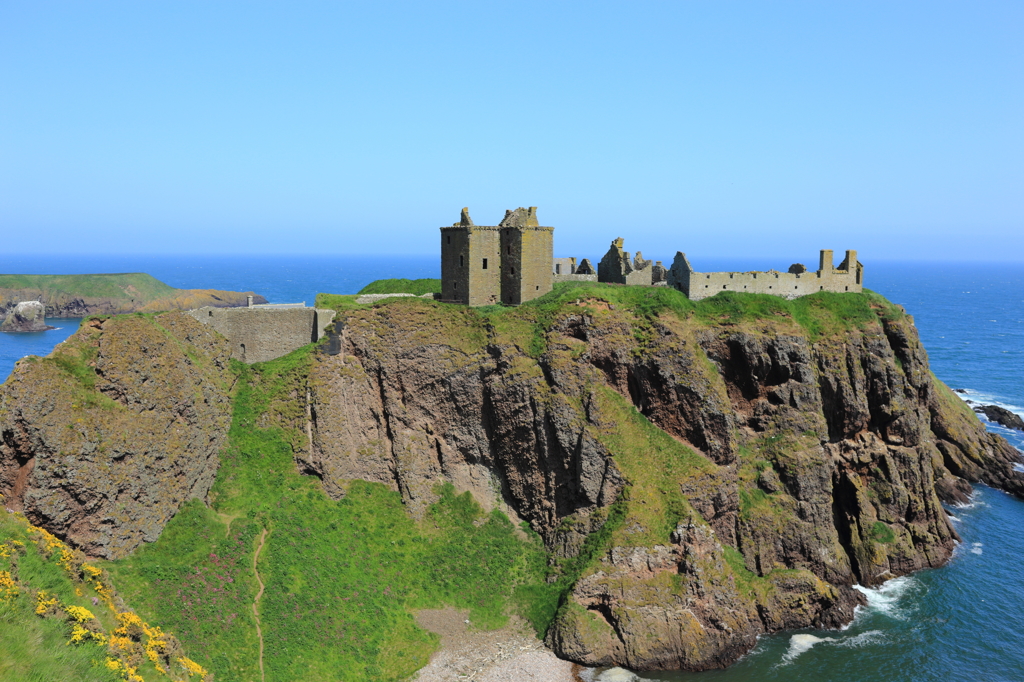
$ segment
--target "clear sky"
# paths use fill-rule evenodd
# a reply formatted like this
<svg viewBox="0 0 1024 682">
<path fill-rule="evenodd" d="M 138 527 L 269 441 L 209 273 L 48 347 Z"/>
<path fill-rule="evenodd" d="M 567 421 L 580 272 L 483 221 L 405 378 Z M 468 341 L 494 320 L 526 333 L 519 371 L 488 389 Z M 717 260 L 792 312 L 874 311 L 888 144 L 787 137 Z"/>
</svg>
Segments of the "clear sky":
<svg viewBox="0 0 1024 682">
<path fill-rule="evenodd" d="M 773 256 L 812 263 L 819 248 L 859 248 L 862 261 L 899 258 L 1024 260 L 1024 3 L 1017 1 L 611 2 L 185 2 L 0 0 L 0 249 L 12 253 L 76 250 L 105 253 L 434 253 L 438 248 L 438 226 L 454 222 L 467 204 L 477 224 L 495 224 L 509 207 L 538 205 L 542 224 L 555 225 L 557 255 L 599 256 L 615 236 L 648 255 Z"/>
</svg>

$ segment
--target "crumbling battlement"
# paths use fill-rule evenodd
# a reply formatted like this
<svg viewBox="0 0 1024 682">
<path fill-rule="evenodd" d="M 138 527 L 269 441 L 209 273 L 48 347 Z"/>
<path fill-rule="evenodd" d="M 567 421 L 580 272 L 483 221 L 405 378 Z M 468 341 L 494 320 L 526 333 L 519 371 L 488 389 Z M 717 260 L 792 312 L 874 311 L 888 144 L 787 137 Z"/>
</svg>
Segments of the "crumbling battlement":
<svg viewBox="0 0 1024 682">
<path fill-rule="evenodd" d="M 699 300 L 712 296 L 721 291 L 738 291 L 777 295 L 787 299 L 793 299 L 820 291 L 843 292 L 862 292 L 863 266 L 857 259 L 857 251 L 846 250 L 846 259 L 837 267 L 833 267 L 833 250 L 821 250 L 819 268 L 816 272 L 808 272 L 802 264 L 791 265 L 788 272 L 769 271 L 765 272 L 724 272 L 702 273 L 694 271 L 684 253 L 678 251 L 668 274 L 668 285 L 680 290 L 692 300 Z"/>
<path fill-rule="evenodd" d="M 631 262 L 629 253 L 623 250 L 624 240 L 620 237 L 613 240 L 608 251 L 598 264 L 598 281 L 602 282 L 633 285 L 662 285 L 665 279 L 666 271 L 660 260 L 655 263 L 642 257 L 642 253 L 638 251 Z"/>
</svg>

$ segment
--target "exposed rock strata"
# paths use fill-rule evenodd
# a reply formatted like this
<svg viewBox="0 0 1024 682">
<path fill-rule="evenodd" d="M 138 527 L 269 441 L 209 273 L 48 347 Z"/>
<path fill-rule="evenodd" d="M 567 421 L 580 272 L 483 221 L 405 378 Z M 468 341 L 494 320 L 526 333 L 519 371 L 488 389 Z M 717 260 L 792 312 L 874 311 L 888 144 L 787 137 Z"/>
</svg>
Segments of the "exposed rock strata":
<svg viewBox="0 0 1024 682">
<path fill-rule="evenodd" d="M 123 557 L 143 541 L 154 541 L 185 499 L 205 497 L 213 481 L 229 423 L 231 375 L 228 370 L 229 349 L 225 340 L 184 314 L 175 312 L 151 320 L 140 316 L 87 320 L 82 329 L 45 359 L 31 358 L 20 361 L 0 392 L 0 492 L 8 509 L 24 512 L 30 521 L 67 539 L 93 557 Z"/>
<path fill-rule="evenodd" d="M 417 299 L 396 299 L 370 310 L 346 311 L 338 355 L 316 354 L 292 405 L 270 411 L 260 419 L 281 421 L 305 436 L 293 445 L 301 470 L 319 477 L 328 493 L 341 498 L 352 478 L 377 481 L 400 491 L 413 513 L 421 515 L 443 480 L 533 526 L 552 552 L 557 569 L 574 582 L 547 637 L 560 656 L 585 664 L 698 669 L 725 666 L 749 649 L 760 632 L 847 623 L 862 597 L 854 588 L 946 562 L 957 538 L 940 503 L 963 501 L 978 480 L 1024 495 L 1019 452 L 984 428 L 970 409 L 931 375 L 911 318 L 880 305 L 876 322 L 812 339 L 788 317 L 743 324 L 712 324 L 667 313 L 651 320 L 598 300 L 579 300 L 543 317 L 528 307 L 494 316 Z M 22 363 L 0 393 L 0 490 L 33 519 L 97 555 L 119 556 L 156 534 L 183 499 L 207 493 L 227 427 L 227 347 L 207 330 L 180 315 L 165 315 L 154 324 L 123 317 L 75 337 L 82 358 L 95 350 L 96 386 L 112 403 L 81 408 L 76 375 L 54 359 Z"/>
<path fill-rule="evenodd" d="M 1002 439 L 986 432 L 968 408 L 932 377 L 911 319 L 900 315 L 812 343 L 805 332 L 787 319 L 740 328 L 707 326 L 665 315 L 638 334 L 632 315 L 597 302 L 564 311 L 546 328 L 546 352 L 535 360 L 514 336 L 475 321 L 468 310 L 459 323 L 427 306 L 399 305 L 348 315 L 344 353 L 319 358 L 311 374 L 310 447 L 298 454 L 304 468 L 321 476 L 328 491 L 339 497 L 352 477 L 379 481 L 400 490 L 415 511 L 432 501 L 435 482 L 447 480 L 531 523 L 557 555 L 573 556 L 602 521 L 601 511 L 634 483 L 607 440 L 608 429 L 621 415 L 607 412 L 595 395 L 609 386 L 661 429 L 705 458 L 708 468 L 677 483 L 693 510 L 662 543 L 636 542 L 651 535 L 632 510 L 603 555 L 576 584 L 548 637 L 559 654 L 584 664 L 697 669 L 726 665 L 749 648 L 758 633 L 786 628 L 841 625 L 863 599 L 851 585 L 869 584 L 948 561 L 957 538 L 940 501 L 964 501 L 972 481 L 984 481 L 1021 494 L 1023 477 L 1012 468 L 1020 455 Z M 632 499 L 631 510 L 647 501 Z"/>
</svg>

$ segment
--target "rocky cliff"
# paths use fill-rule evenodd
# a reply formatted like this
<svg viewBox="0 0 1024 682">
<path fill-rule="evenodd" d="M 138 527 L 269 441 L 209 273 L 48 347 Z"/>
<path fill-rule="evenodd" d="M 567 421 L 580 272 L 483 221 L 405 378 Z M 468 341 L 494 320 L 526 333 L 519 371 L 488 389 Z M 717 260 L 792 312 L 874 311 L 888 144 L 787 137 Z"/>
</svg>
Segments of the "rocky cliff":
<svg viewBox="0 0 1024 682">
<path fill-rule="evenodd" d="M 45 359 L 29 358 L 20 361 L 0 392 L 0 493 L 8 510 L 23 511 L 30 521 L 70 541 L 90 555 L 109 558 L 124 556 L 143 541 L 154 541 L 185 499 L 205 496 L 212 484 L 230 420 L 230 394 L 233 378 L 228 369 L 230 350 L 225 340 L 183 313 L 174 312 L 150 318 L 139 315 L 88 319 L 80 330 Z"/>
<path fill-rule="evenodd" d="M 551 582 L 566 587 L 547 639 L 559 655 L 584 664 L 697 669 L 726 666 L 753 645 L 758 634 L 781 629 L 845 624 L 862 598 L 852 585 L 868 585 L 947 561 L 957 539 L 941 503 L 965 501 L 974 480 L 1024 494 L 1018 451 L 985 430 L 969 408 L 931 375 L 911 317 L 874 294 L 822 294 L 787 303 L 769 296 L 720 296 L 693 304 L 674 291 L 624 287 L 565 288 L 520 309 L 471 309 L 411 298 L 340 311 L 331 345 L 340 354 L 314 353 L 288 403 L 268 408 L 258 425 L 287 425 L 299 470 L 318 477 L 330 496 L 343 497 L 353 479 L 376 481 L 400 491 L 412 515 L 422 515 L 444 481 L 536 529 L 550 552 Z M 0 493 L 34 520 L 96 555 L 118 556 L 154 536 L 184 498 L 206 495 L 224 435 L 230 382 L 223 342 L 179 314 L 155 318 L 114 318 L 88 326 L 49 359 L 22 362 L 0 393 Z"/>
<path fill-rule="evenodd" d="M 310 446 L 298 454 L 302 467 L 320 476 L 329 492 L 342 496 L 347 479 L 382 481 L 400 490 L 414 512 L 432 500 L 432 483 L 444 479 L 529 522 L 566 566 L 601 528 L 604 543 L 574 580 L 547 638 L 561 656 L 589 665 L 700 669 L 725 665 L 753 646 L 757 634 L 787 628 L 837 626 L 849 620 L 862 595 L 852 589 L 946 562 L 957 538 L 940 503 L 965 501 L 970 481 L 984 481 L 1021 495 L 1024 476 L 1013 469 L 1021 455 L 1000 437 L 987 433 L 969 409 L 932 375 L 911 318 L 879 297 L 858 294 L 856 316 L 827 308 L 838 299 L 822 296 L 760 315 L 737 316 L 730 305 L 648 307 L 616 304 L 582 294 L 561 304 L 492 316 L 406 301 L 346 316 L 343 354 L 321 357 L 310 374 Z"/>
</svg>

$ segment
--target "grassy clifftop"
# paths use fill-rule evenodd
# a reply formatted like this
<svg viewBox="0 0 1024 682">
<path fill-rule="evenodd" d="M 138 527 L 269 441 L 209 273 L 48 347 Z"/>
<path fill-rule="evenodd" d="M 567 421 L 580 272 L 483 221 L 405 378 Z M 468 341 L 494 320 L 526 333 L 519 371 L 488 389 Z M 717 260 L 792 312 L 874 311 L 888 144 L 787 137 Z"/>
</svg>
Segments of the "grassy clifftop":
<svg viewBox="0 0 1024 682">
<path fill-rule="evenodd" d="M 266 299 L 251 292 L 234 292 L 205 289 L 176 289 L 145 273 L 115 273 L 110 274 L 52 275 L 26 275 L 14 274 L 0 275 L 0 316 L 22 300 L 40 300 L 46 307 L 46 315 L 50 317 L 77 317 L 92 314 L 118 314 L 134 312 L 153 312 L 209 306 L 222 307 L 246 305 L 246 296 L 253 295 L 257 303 L 265 303 Z"/>
<path fill-rule="evenodd" d="M 97 297 L 148 302 L 163 297 L 174 295 L 178 290 L 145 273 L 119 273 L 115 274 L 47 275 L 0 275 L 0 289 L 37 289 L 50 296 L 63 293 L 84 297 Z"/>
<path fill-rule="evenodd" d="M 384 294 L 405 293 L 420 296 L 426 293 L 441 293 L 441 279 L 417 279 L 413 280 L 402 278 L 396 279 L 385 279 L 377 280 L 363 287 L 358 294 Z"/>
</svg>

